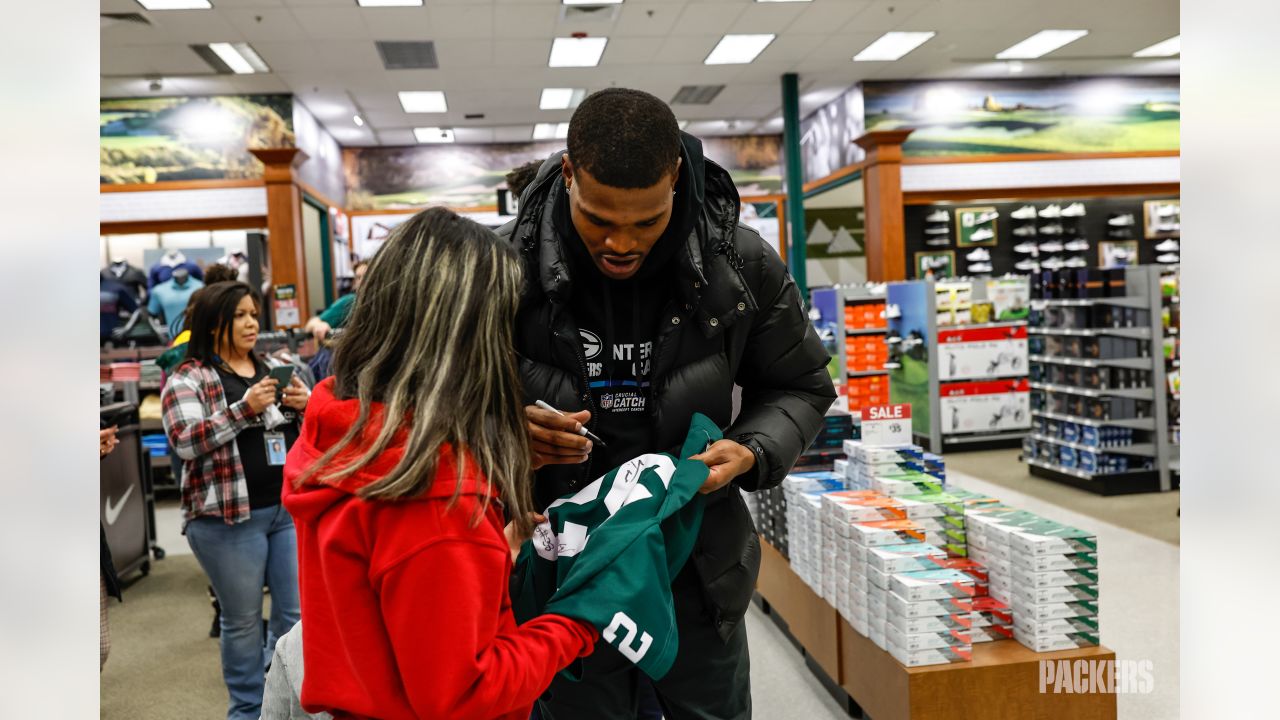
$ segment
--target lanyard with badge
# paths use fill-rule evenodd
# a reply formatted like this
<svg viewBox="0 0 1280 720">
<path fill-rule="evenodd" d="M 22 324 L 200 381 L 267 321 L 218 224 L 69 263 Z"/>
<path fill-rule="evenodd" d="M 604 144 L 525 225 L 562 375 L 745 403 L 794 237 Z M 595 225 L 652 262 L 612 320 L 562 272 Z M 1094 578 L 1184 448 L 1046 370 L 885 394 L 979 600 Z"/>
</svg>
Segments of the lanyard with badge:
<svg viewBox="0 0 1280 720">
<path fill-rule="evenodd" d="M 276 405 L 272 403 L 259 417 L 255 419 L 254 424 L 261 422 L 264 430 L 263 435 L 264 451 L 268 466 L 278 467 L 285 465 L 287 454 L 287 441 L 284 433 L 274 429 L 279 427 L 287 421 Z M 259 375 L 257 363 L 255 361 L 255 372 L 253 378 L 245 378 L 237 373 L 224 361 L 220 357 L 215 359 L 243 383 L 247 389 L 260 382 L 265 375 Z"/>
</svg>

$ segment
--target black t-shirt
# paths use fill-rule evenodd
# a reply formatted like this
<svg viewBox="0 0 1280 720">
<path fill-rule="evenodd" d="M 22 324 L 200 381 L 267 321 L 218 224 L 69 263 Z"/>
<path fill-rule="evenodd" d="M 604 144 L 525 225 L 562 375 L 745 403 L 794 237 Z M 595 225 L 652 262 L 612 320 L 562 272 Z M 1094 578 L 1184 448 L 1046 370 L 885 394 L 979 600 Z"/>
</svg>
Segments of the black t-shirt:
<svg viewBox="0 0 1280 720">
<path fill-rule="evenodd" d="M 662 315 L 670 296 L 669 264 L 691 229 L 691 220 L 680 189 L 684 182 L 677 183 L 677 198 L 671 222 L 639 270 L 630 280 L 611 280 L 597 269 L 573 224 L 567 194 L 561 188 L 552 219 L 572 261 L 573 305 L 570 310 L 579 329 L 594 414 L 588 427 L 608 444 L 608 448 L 595 447 L 589 465 L 592 476 L 598 476 L 641 454 L 661 450 L 654 447 L 650 391 L 654 345 Z"/>
<path fill-rule="evenodd" d="M 269 464 L 265 437 L 267 432 L 261 414 L 251 419 L 251 425 L 239 433 L 235 440 L 247 482 L 251 509 L 259 509 L 280 504 L 283 479 L 283 466 Z M 255 361 L 255 377 L 245 378 L 222 366 L 216 367 L 228 405 L 240 400 L 248 389 L 266 376 L 268 370 L 262 363 Z M 298 412 L 281 404 L 278 407 L 288 422 L 275 428 L 271 432 L 284 434 L 286 452 L 298 438 Z"/>
</svg>

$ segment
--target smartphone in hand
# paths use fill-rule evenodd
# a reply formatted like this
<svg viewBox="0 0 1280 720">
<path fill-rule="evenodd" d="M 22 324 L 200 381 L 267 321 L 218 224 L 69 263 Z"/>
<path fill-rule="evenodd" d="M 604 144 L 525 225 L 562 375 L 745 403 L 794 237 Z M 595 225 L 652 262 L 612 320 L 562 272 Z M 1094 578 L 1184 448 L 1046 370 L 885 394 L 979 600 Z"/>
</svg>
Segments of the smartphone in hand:
<svg viewBox="0 0 1280 720">
<path fill-rule="evenodd" d="M 269 370 L 269 376 L 277 380 L 278 384 L 276 388 L 276 403 L 282 402 L 284 390 L 291 382 L 294 372 L 294 367 L 290 365 L 274 367 Z"/>
</svg>

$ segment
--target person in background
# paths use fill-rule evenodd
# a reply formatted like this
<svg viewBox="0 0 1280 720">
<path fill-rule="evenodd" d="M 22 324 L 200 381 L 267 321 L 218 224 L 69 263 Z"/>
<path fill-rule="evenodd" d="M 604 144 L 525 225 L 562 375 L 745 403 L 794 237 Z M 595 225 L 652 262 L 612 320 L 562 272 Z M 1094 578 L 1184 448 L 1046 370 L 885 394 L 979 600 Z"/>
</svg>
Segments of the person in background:
<svg viewBox="0 0 1280 720">
<path fill-rule="evenodd" d="M 185 359 L 168 379 L 162 392 L 163 427 L 182 464 L 181 485 L 184 531 L 193 552 L 211 581 L 221 609 L 221 665 L 229 696 L 228 719 L 246 720 L 259 718 L 266 662 L 270 658 L 275 639 L 287 632 L 299 618 L 296 538 L 291 518 L 281 505 L 283 459 L 274 462 L 268 443 L 279 440 L 289 447 L 297 437 L 301 413 L 306 409 L 310 393 L 296 375 L 287 388 L 277 388 L 277 380 L 269 376 L 267 362 L 254 353 L 262 304 L 256 292 L 243 282 L 223 282 L 207 287 L 190 310 L 190 336 Z M 272 597 L 269 631 L 264 639 L 262 619 L 264 579 Z"/>
<path fill-rule="evenodd" d="M 519 378 L 511 339 L 523 280 L 516 252 L 490 231 L 443 208 L 431 208 L 397 227 L 374 259 L 347 328 L 335 343 L 334 376 L 317 386 L 300 439 L 289 453 L 283 501 L 296 522 L 300 555 L 303 623 L 301 707 L 308 713 L 330 712 L 337 717 L 527 720 L 534 701 L 560 669 L 592 650 L 598 632 L 579 620 L 548 614 L 516 626 L 508 590 L 512 544 L 528 537 L 534 521 L 530 491 L 531 457 L 520 404 Z M 511 517 L 513 541 L 504 534 Z"/>
<path fill-rule="evenodd" d="M 107 597 L 110 596 L 122 601 L 121 586 L 115 570 L 112 556 L 107 541 L 104 528 L 100 521 L 100 671 L 104 667 L 110 652 L 111 642 L 107 606 Z M 100 428 L 100 460 L 115 450 L 119 443 L 117 436 L 118 427 Z"/>
<path fill-rule="evenodd" d="M 324 340 L 331 330 L 344 327 L 355 303 L 357 294 L 361 287 L 369 265 L 369 261 L 361 260 L 353 266 L 354 279 L 352 292 L 341 297 L 328 308 L 317 316 L 310 319 L 305 326 L 305 330 L 313 335 L 318 342 Z"/>
<path fill-rule="evenodd" d="M 519 166 L 507 173 L 505 177 L 509 192 L 517 198 L 521 197 L 525 189 L 535 178 L 543 161 L 535 160 Z"/>
</svg>

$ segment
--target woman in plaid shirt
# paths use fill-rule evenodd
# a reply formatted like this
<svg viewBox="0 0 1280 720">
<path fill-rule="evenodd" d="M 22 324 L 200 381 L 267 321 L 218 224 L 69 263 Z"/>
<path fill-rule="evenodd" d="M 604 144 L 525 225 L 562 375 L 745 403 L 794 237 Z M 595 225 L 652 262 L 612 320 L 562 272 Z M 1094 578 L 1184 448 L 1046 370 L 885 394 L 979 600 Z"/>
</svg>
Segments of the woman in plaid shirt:
<svg viewBox="0 0 1280 720">
<path fill-rule="evenodd" d="M 175 452 L 183 462 L 182 499 L 187 540 L 213 586 L 221 607 L 221 651 L 223 675 L 230 695 L 228 719 L 258 719 L 262 700 L 265 667 L 276 641 L 300 619 L 296 540 L 291 518 L 281 505 L 284 452 L 297 438 L 300 418 L 311 394 L 296 376 L 278 395 L 277 380 L 269 376 L 266 361 L 255 354 L 261 304 L 256 292 L 243 282 L 227 282 L 205 287 L 190 309 L 190 338 L 184 360 L 167 382 L 162 393 L 164 427 Z M 271 615 L 267 637 L 262 636 L 263 583 L 272 591 Z"/>
</svg>

